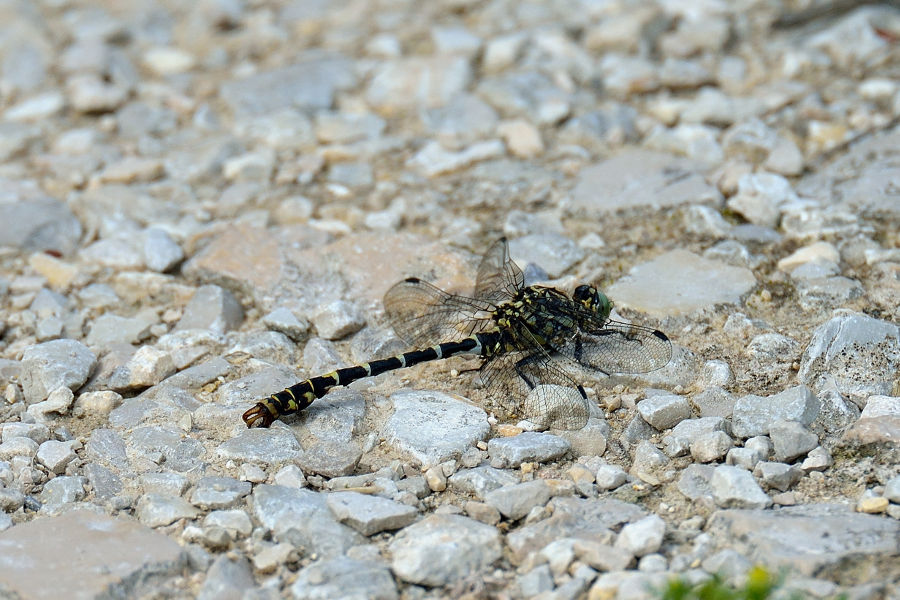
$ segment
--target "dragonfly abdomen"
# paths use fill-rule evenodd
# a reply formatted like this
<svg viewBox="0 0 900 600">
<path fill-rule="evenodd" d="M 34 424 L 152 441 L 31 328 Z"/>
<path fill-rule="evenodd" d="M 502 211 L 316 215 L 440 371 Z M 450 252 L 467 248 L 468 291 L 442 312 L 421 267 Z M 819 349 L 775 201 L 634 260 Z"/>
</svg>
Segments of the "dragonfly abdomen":
<svg viewBox="0 0 900 600">
<path fill-rule="evenodd" d="M 499 342 L 500 334 L 495 332 L 475 334 L 457 342 L 445 342 L 428 348 L 408 352 L 392 357 L 373 361 L 350 367 L 343 368 L 305 380 L 266 398 L 244 413 L 243 418 L 248 427 L 260 426 L 267 427 L 278 417 L 303 410 L 328 393 L 332 387 L 346 386 L 360 379 L 378 375 L 390 371 L 413 366 L 420 363 L 466 353 L 488 355 L 494 352 Z"/>
</svg>

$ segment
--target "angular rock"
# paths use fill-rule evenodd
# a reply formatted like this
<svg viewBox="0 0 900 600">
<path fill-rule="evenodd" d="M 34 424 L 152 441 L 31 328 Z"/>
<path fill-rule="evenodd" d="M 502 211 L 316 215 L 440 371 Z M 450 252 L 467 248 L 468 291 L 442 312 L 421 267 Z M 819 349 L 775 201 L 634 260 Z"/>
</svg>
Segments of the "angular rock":
<svg viewBox="0 0 900 600">
<path fill-rule="evenodd" d="M 197 596 L 198 600 L 238 600 L 243 597 L 243 593 L 253 588 L 255 584 L 251 567 L 249 561 L 243 557 L 234 559 L 225 554 L 220 554 L 209 568 L 204 582 Z"/>
<path fill-rule="evenodd" d="M 45 400 L 52 391 L 60 387 L 67 387 L 74 392 L 84 384 L 96 365 L 96 357 L 88 348 L 78 341 L 66 339 L 48 341 L 25 349 L 23 354 L 21 382 L 26 402 L 30 404 Z"/>
<path fill-rule="evenodd" d="M 41 444 L 36 454 L 36 458 L 52 473 L 59 474 L 65 472 L 66 466 L 77 457 L 72 447 L 80 443 L 76 441 L 63 442 L 54 440 L 48 440 Z"/>
<path fill-rule="evenodd" d="M 251 496 L 251 507 L 255 516 L 267 530 L 272 531 L 275 540 L 285 540 L 298 545 L 303 545 L 326 557 L 339 556 L 352 546 L 364 543 L 364 538 L 350 528 L 337 522 L 328 508 L 324 495 L 309 490 L 268 485 L 256 485 Z"/>
<path fill-rule="evenodd" d="M 327 340 L 338 340 L 358 331 L 365 325 L 365 320 L 360 312 L 352 305 L 344 301 L 337 300 L 319 308 L 312 316 L 312 323 L 319 336 Z"/>
<path fill-rule="evenodd" d="M 384 435 L 388 444 L 396 450 L 407 453 L 422 465 L 430 466 L 461 455 L 467 448 L 486 437 L 490 430 L 485 411 L 441 392 L 402 390 L 390 395 L 395 411 L 385 424 Z"/>
<path fill-rule="evenodd" d="M 786 491 L 802 478 L 803 474 L 802 470 L 794 466 L 779 462 L 759 462 L 754 469 L 754 473 L 766 486 L 782 491 Z"/>
<path fill-rule="evenodd" d="M 769 436 L 773 442 L 775 460 L 781 462 L 790 462 L 797 458 L 805 455 L 819 445 L 818 436 L 796 421 L 776 421 L 769 428 Z"/>
<path fill-rule="evenodd" d="M 537 264 L 546 271 L 550 278 L 557 278 L 567 271 L 570 267 L 582 260 L 585 253 L 583 249 L 571 240 L 561 235 L 553 233 L 535 233 L 516 238 L 509 242 L 509 250 L 511 258 L 524 267 L 530 263 Z"/>
<path fill-rule="evenodd" d="M 717 466 L 710 479 L 710 487 L 716 505 L 725 508 L 762 508 L 770 506 L 772 502 L 771 498 L 761 489 L 749 472 L 741 468 L 727 465 Z"/>
<path fill-rule="evenodd" d="M 364 598 L 374 600 L 396 600 L 399 596 L 396 584 L 390 570 L 379 562 L 344 557 L 315 561 L 298 572 L 296 580 L 291 588 L 292 597 L 298 600 L 323 600 L 329 598 Z"/>
<path fill-rule="evenodd" d="M 519 466 L 524 462 L 548 462 L 561 457 L 571 448 L 569 442 L 562 438 L 551 434 L 532 432 L 525 432 L 512 437 L 492 438 L 488 444 L 488 453 L 491 459 L 491 466 L 497 468 L 514 468 Z"/>
<path fill-rule="evenodd" d="M 667 455 L 671 457 L 681 456 L 689 452 L 691 444 L 702 435 L 716 431 L 725 432 L 727 424 L 723 417 L 702 417 L 697 419 L 687 419 L 680 422 L 663 438 L 664 450 Z"/>
<path fill-rule="evenodd" d="M 641 401 L 637 405 L 638 412 L 649 424 L 658 430 L 664 430 L 674 427 L 682 421 L 691 417 L 691 411 L 688 399 L 682 396 L 665 394 L 651 396 Z"/>
<path fill-rule="evenodd" d="M 745 438 L 767 434 L 772 424 L 780 420 L 787 420 L 796 421 L 804 425 L 809 425 L 814 421 L 820 410 L 820 402 L 808 387 L 800 385 L 772 396 L 764 397 L 748 395 L 738 399 L 735 404 L 732 422 L 733 431 L 736 437 Z"/>
<path fill-rule="evenodd" d="M 249 482 L 241 481 L 228 477 L 207 476 L 198 480 L 191 494 L 190 501 L 194 505 L 207 510 L 217 510 L 235 507 L 240 500 L 251 492 L 251 486 Z"/>
<path fill-rule="evenodd" d="M 714 501 L 713 492 L 710 483 L 717 466 L 692 464 L 682 471 L 677 483 L 678 490 L 687 498 L 692 501 L 703 501 L 710 504 Z"/>
<path fill-rule="evenodd" d="M 168 525 L 180 519 L 193 519 L 200 515 L 200 511 L 184 499 L 178 497 L 159 494 L 144 494 L 139 500 L 136 509 L 136 515 L 141 522 L 150 527 L 159 527 Z"/>
<path fill-rule="evenodd" d="M 233 438 L 227 440 L 218 446 L 216 453 L 220 458 L 260 462 L 268 464 L 276 464 L 297 459 L 302 453 L 302 448 L 291 430 L 273 427 L 268 429 L 246 429 Z"/>
<path fill-rule="evenodd" d="M 432 586 L 450 585 L 461 579 L 484 571 L 502 555 L 501 537 L 497 529 L 462 516 L 434 514 L 401 531 L 388 546 L 392 556 L 392 569 L 396 576 L 405 581 L 416 584 Z"/>
<path fill-rule="evenodd" d="M 347 525 L 358 531 L 365 536 L 370 536 L 381 531 L 400 529 L 412 523 L 418 515 L 417 508 L 377 496 L 348 491 L 328 494 L 326 498 L 326 503 L 338 521 Z"/>
<path fill-rule="evenodd" d="M 834 317 L 816 329 L 803 355 L 797 377 L 803 383 L 819 386 L 823 377 L 835 382 L 837 391 L 854 399 L 861 399 L 874 394 L 890 394 L 895 375 L 900 366 L 900 328 L 895 324 L 857 313 L 845 312 Z"/>
<path fill-rule="evenodd" d="M 300 56 L 298 61 L 291 65 L 255 74 L 245 78 L 226 82 L 220 88 L 220 95 L 238 117 L 244 118 L 251 116 L 270 114 L 286 108 L 315 109 L 327 109 L 332 106 L 335 92 L 355 84 L 356 78 L 351 60 L 338 54 L 309 52 Z"/>
<path fill-rule="evenodd" d="M 543 480 L 537 479 L 535 480 L 498 488 L 485 494 L 484 499 L 485 503 L 497 509 L 503 516 L 512 521 L 517 520 L 525 516 L 535 507 L 544 505 L 551 498 L 551 487 Z"/>
<path fill-rule="evenodd" d="M 221 334 L 237 328 L 243 320 L 244 316 L 242 307 L 232 293 L 218 286 L 212 285 L 206 285 L 198 288 L 186 307 L 183 315 L 177 325 L 176 330 L 197 329 L 206 329 Z"/>
<path fill-rule="evenodd" d="M 697 461 L 703 463 L 715 461 L 725 456 L 734 445 L 733 439 L 723 431 L 715 431 L 706 433 L 700 435 L 691 443 L 690 450 L 692 458 Z"/>
<path fill-rule="evenodd" d="M 666 529 L 666 523 L 658 516 L 653 514 L 632 523 L 627 524 L 623 527 L 616 540 L 615 547 L 623 550 L 634 556 L 639 557 L 654 553 L 660 548 Z"/>
<path fill-rule="evenodd" d="M 51 480 L 45 484 L 40 497 L 42 503 L 46 506 L 60 505 L 67 503 L 77 502 L 83 499 L 86 494 L 84 487 L 86 479 L 80 476 L 59 476 Z"/>
<path fill-rule="evenodd" d="M 512 473 L 489 466 L 481 466 L 470 469 L 463 469 L 453 474 L 448 481 L 451 488 L 464 493 L 471 494 L 483 501 L 489 492 L 505 486 L 512 486 L 519 483 L 519 479 Z"/>
</svg>

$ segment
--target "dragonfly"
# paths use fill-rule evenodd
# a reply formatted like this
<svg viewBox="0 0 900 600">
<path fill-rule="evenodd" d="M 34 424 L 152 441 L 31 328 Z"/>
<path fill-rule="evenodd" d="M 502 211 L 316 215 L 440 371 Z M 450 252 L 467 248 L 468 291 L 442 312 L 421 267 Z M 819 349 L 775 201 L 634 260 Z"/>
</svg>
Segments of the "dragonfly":
<svg viewBox="0 0 900 600">
<path fill-rule="evenodd" d="M 477 268 L 474 292 L 470 295 L 451 294 L 417 277 L 409 277 L 392 286 L 383 298 L 385 313 L 397 336 L 414 349 L 399 355 L 332 371 L 300 382 L 256 403 L 242 415 L 247 427 L 267 427 L 282 416 L 301 411 L 335 387 L 344 386 L 361 379 L 426 362 L 467 354 L 481 356 L 480 377 L 492 400 L 510 416 L 523 418 L 540 427 L 572 430 L 584 427 L 590 415 L 590 403 L 583 386 L 575 381 L 572 373 L 580 367 L 602 375 L 646 373 L 666 366 L 672 357 L 672 343 L 661 330 L 610 319 L 613 302 L 593 285 L 581 284 L 569 295 L 555 288 L 541 285 L 525 285 L 524 273 L 510 258 L 506 237 L 490 245 Z"/>
</svg>

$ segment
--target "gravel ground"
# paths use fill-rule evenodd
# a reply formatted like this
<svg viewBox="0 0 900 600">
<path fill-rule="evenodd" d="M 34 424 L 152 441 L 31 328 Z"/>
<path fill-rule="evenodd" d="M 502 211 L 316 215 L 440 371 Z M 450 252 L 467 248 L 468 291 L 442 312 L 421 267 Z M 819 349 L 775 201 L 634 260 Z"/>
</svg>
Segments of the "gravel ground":
<svg viewBox="0 0 900 600">
<path fill-rule="evenodd" d="M 275 0 L 11 1 L 0 7 L 0 298 L 2 302 L 0 441 L 0 596 L 51 598 L 647 598 L 671 576 L 698 583 L 716 573 L 738 584 L 755 563 L 786 574 L 786 587 L 803 597 L 900 598 L 900 126 L 900 8 L 895 4 L 768 0 L 690 2 L 445 0 L 435 2 Z M 579 281 L 597 284 L 614 300 L 620 317 L 664 330 L 674 342 L 674 359 L 662 370 L 631 377 L 583 374 L 594 409 L 584 430 L 543 432 L 496 416 L 474 373 L 477 359 L 452 358 L 360 381 L 265 429 L 246 430 L 240 415 L 259 399 L 309 376 L 404 350 L 385 321 L 381 298 L 392 283 L 412 274 L 454 291 L 470 291 L 479 255 L 502 234 L 526 276 L 571 291 Z"/>
</svg>

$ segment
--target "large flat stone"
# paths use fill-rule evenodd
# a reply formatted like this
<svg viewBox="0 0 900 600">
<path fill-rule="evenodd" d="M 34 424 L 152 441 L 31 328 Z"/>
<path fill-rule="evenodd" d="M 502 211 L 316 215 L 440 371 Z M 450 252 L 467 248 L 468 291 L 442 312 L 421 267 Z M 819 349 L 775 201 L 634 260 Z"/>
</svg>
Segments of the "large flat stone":
<svg viewBox="0 0 900 600">
<path fill-rule="evenodd" d="M 617 304 L 658 316 L 686 314 L 718 304 L 735 304 L 757 284 L 752 272 L 746 268 L 731 266 L 719 261 L 707 259 L 682 249 L 676 249 L 659 256 L 651 261 L 634 267 L 627 276 L 619 280 L 609 288 L 607 293 Z"/>
<path fill-rule="evenodd" d="M 856 513 L 851 507 L 835 504 L 815 504 L 770 510 L 746 509 L 717 511 L 710 519 L 707 530 L 724 545 L 734 548 L 755 562 L 759 562 L 775 570 L 786 568 L 805 575 L 812 575 L 827 567 L 839 568 L 843 565 L 853 564 L 856 572 L 865 572 L 859 565 L 861 561 L 897 556 L 900 551 L 900 522 L 879 516 Z"/>
<path fill-rule="evenodd" d="M 85 510 L 75 510 L 55 517 L 37 519 L 11 528 L 0 534 L 0 586 L 21 598 L 32 600 L 65 598 L 72 599 L 91 599 L 99 597 L 133 597 L 142 581 L 152 575 L 177 575 L 185 565 L 185 554 L 175 541 L 136 522 L 116 519 Z"/>
</svg>

